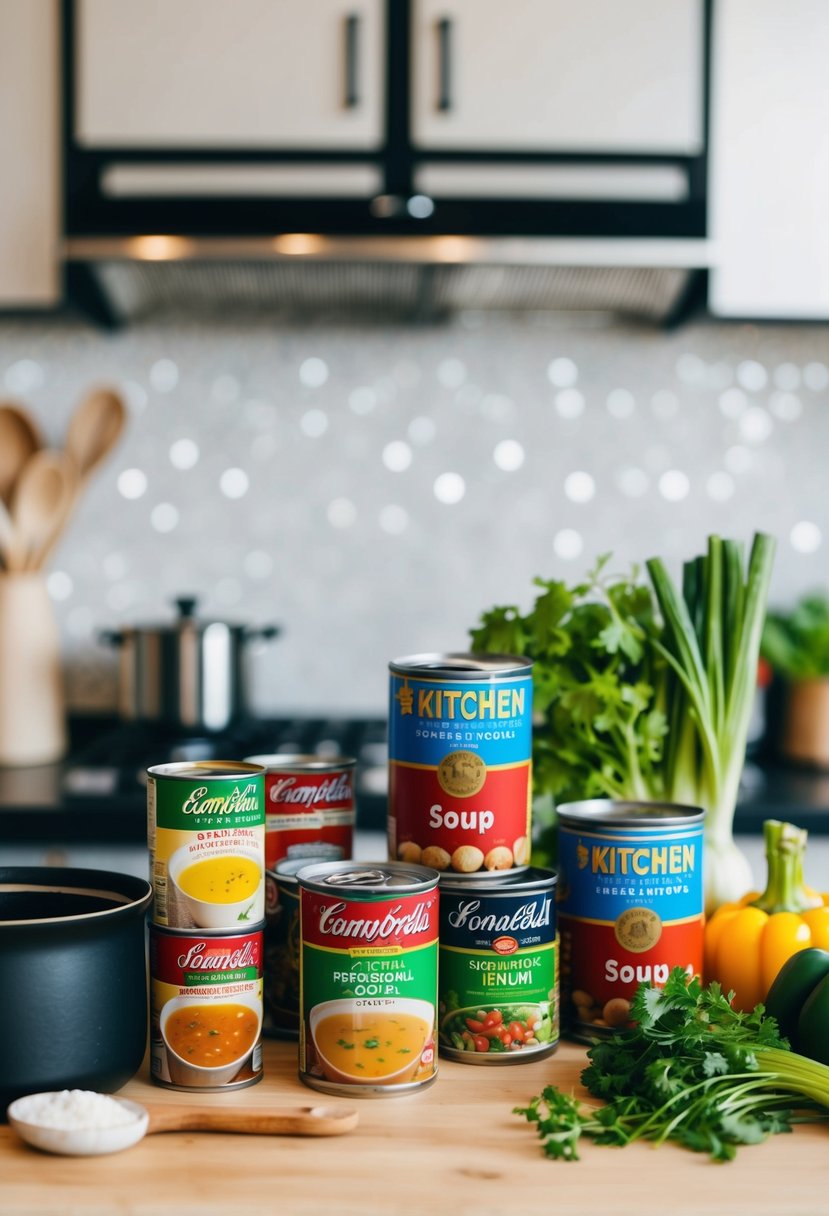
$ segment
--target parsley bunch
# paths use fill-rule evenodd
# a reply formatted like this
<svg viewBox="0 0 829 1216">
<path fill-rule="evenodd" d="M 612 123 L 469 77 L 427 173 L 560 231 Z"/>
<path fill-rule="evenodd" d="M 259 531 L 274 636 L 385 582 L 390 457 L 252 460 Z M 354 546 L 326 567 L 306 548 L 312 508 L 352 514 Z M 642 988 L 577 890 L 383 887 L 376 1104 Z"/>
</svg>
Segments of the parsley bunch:
<svg viewBox="0 0 829 1216">
<path fill-rule="evenodd" d="M 650 590 L 634 568 L 629 576 L 612 575 L 607 568 L 611 555 L 604 554 L 582 582 L 569 587 L 564 581 L 535 579 L 539 593 L 531 610 L 524 616 L 515 605 L 494 608 L 482 614 L 479 626 L 471 632 L 472 651 L 525 655 L 534 661 L 533 706 L 537 718 L 543 715 L 545 726 L 534 733 L 533 772 L 535 793 L 552 793 L 558 801 L 604 796 L 626 799 L 660 799 L 664 794 L 661 764 L 668 719 L 657 702 L 657 690 L 665 664 L 652 642 L 661 635 Z"/>
<path fill-rule="evenodd" d="M 621 1146 L 642 1138 L 659 1144 L 669 1139 L 721 1161 L 733 1159 L 737 1145 L 759 1143 L 773 1133 L 790 1131 L 793 1122 L 822 1120 L 829 1105 L 829 1068 L 789 1051 L 774 1019 L 765 1016 L 761 1005 L 748 1014 L 734 1010 L 718 984 L 704 985 L 675 968 L 663 989 L 640 985 L 631 1007 L 636 1026 L 596 1043 L 587 1054 L 591 1062 L 582 1074 L 582 1082 L 592 1095 L 607 1100 L 600 1108 L 568 1096 L 551 1084 L 526 1107 L 514 1110 L 536 1126 L 545 1154 L 554 1158 L 578 1159 L 578 1140 L 584 1135 L 601 1144 Z"/>
</svg>

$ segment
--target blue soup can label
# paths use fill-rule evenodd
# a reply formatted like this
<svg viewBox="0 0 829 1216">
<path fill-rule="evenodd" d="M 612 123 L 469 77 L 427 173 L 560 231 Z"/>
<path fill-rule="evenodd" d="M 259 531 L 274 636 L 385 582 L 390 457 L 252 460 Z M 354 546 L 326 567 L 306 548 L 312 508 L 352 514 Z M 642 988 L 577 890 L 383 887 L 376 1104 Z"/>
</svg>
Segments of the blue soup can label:
<svg viewBox="0 0 829 1216">
<path fill-rule="evenodd" d="M 474 883 L 447 874 L 440 881 L 439 1006 L 439 1048 L 442 1054 L 475 1064 L 501 1064 L 534 1058 L 554 1050 L 559 1036 L 555 872 L 531 868 L 522 873 L 504 876 L 500 883 Z"/>
<path fill-rule="evenodd" d="M 531 825 L 532 664 L 515 656 L 417 655 L 391 663 L 389 727 L 389 853 L 392 858 L 460 874 L 493 873 L 525 867 L 529 861 Z"/>
<path fill-rule="evenodd" d="M 561 933 L 563 1018 L 577 1037 L 593 1037 L 605 1028 L 623 1027 L 629 1022 L 630 1002 L 639 984 L 663 985 L 673 967 L 682 967 L 690 975 L 702 973 L 703 941 L 703 813 L 699 808 L 653 803 L 631 803 L 591 800 L 559 806 L 559 909 Z"/>
</svg>

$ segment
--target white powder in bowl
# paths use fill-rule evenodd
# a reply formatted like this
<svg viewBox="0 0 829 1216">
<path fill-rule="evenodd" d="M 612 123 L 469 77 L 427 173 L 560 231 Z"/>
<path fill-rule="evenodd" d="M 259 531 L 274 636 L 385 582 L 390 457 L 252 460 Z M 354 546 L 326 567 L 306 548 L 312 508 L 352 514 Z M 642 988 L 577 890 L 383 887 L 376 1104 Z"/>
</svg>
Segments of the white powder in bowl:
<svg viewBox="0 0 829 1216">
<path fill-rule="evenodd" d="M 125 1125 L 136 1122 L 136 1115 L 111 1096 L 91 1091 L 74 1089 L 50 1093 L 36 1094 L 16 1103 L 15 1114 L 18 1119 L 45 1127 L 68 1130 L 85 1129 L 95 1130 Z"/>
</svg>

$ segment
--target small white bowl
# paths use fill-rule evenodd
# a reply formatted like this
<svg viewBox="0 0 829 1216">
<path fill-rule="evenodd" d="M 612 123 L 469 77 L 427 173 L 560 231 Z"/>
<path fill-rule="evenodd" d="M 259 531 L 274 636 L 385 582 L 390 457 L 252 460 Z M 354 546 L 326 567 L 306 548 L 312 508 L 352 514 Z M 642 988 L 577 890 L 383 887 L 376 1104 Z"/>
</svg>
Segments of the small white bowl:
<svg viewBox="0 0 829 1216">
<path fill-rule="evenodd" d="M 178 996 L 172 998 L 162 1007 L 159 1018 L 160 1032 L 164 1043 L 171 1083 L 192 1088 L 218 1087 L 227 1084 L 233 1079 L 250 1057 L 261 1035 L 262 1025 L 262 1006 L 257 997 L 251 994 L 234 994 L 226 1000 L 217 1000 L 214 1004 L 241 1004 L 253 1011 L 257 1017 L 257 1032 L 252 1045 L 246 1052 L 228 1064 L 212 1067 L 197 1065 L 187 1061 L 177 1054 L 167 1041 L 166 1024 L 171 1014 L 182 1007 L 212 1004 L 210 1000 Z"/>
<path fill-rule="evenodd" d="M 342 1072 L 324 1056 L 317 1042 L 316 1032 L 319 1022 L 326 1017 L 357 1012 L 353 999 L 337 999 L 314 1006 L 309 1015 L 309 1027 L 318 1063 L 326 1079 L 330 1081 L 351 1084 L 367 1084 L 353 1074 Z M 407 998 L 389 999 L 387 1007 L 379 1012 L 396 1012 L 410 1014 L 417 1017 L 427 1025 L 426 1042 L 432 1034 L 434 1027 L 435 1008 L 429 1001 Z M 371 1078 L 370 1085 L 387 1085 L 402 1084 L 415 1076 L 422 1058 L 418 1055 L 405 1063 L 402 1068 L 381 1078 Z"/>
<path fill-rule="evenodd" d="M 262 866 L 262 856 L 252 850 L 231 847 L 206 854 L 197 843 L 184 845 L 171 855 L 168 864 L 168 874 L 175 887 L 178 898 L 185 904 L 197 927 L 212 929 L 231 928 L 235 926 L 252 925 L 264 919 L 264 871 L 254 893 L 243 900 L 232 903 L 211 903 L 197 899 L 183 891 L 179 885 L 178 879 L 186 868 L 201 861 L 220 856 L 224 858 L 240 857 Z"/>
<path fill-rule="evenodd" d="M 104 1155 L 124 1150 L 136 1144 L 147 1132 L 149 1121 L 148 1111 L 138 1104 L 123 1098 L 114 1098 L 134 1117 L 131 1122 L 109 1127 L 91 1128 L 59 1128 L 34 1122 L 33 1099 L 52 1096 L 48 1094 L 22 1096 L 11 1104 L 7 1111 L 8 1121 L 21 1138 L 34 1147 L 49 1152 L 64 1155 L 83 1156 Z"/>
</svg>

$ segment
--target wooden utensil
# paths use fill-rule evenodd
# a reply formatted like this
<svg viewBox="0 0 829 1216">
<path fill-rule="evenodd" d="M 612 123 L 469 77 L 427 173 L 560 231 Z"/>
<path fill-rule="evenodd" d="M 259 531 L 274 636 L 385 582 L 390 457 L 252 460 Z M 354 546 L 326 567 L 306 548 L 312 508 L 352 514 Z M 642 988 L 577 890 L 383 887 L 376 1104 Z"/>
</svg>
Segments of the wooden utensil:
<svg viewBox="0 0 829 1216">
<path fill-rule="evenodd" d="M 131 1117 L 127 1122 L 98 1127 L 56 1127 L 39 1121 L 31 1105 L 45 1094 L 19 1098 L 9 1106 L 7 1113 L 9 1123 L 26 1142 L 44 1151 L 70 1156 L 93 1156 L 122 1151 L 138 1143 L 145 1135 L 164 1132 L 193 1131 L 263 1135 L 336 1136 L 353 1130 L 359 1122 L 359 1113 L 354 1109 L 320 1106 L 293 1107 L 270 1109 L 248 1109 L 197 1104 L 167 1105 L 152 1103 L 139 1103 L 119 1097 L 115 1099 Z"/>
<path fill-rule="evenodd" d="M 147 1134 L 162 1132 L 187 1131 L 219 1132 L 270 1135 L 337 1136 L 354 1129 L 359 1121 L 359 1112 L 353 1109 L 323 1106 L 304 1106 L 257 1110 L 196 1104 L 169 1105 L 142 1103 L 149 1115 Z"/>
<path fill-rule="evenodd" d="M 14 487 L 25 464 L 34 453 L 44 445 L 38 429 L 28 413 L 20 407 L 10 402 L 0 404 L 0 500 L 8 506 L 11 502 Z"/>
<path fill-rule="evenodd" d="M 11 511 L 11 518 L 18 548 L 18 565 L 21 570 L 34 570 L 40 568 L 45 553 L 60 532 L 74 498 L 76 477 L 73 465 L 62 452 L 40 449 L 26 463 L 15 486 Z"/>
<path fill-rule="evenodd" d="M 66 451 L 77 467 L 79 487 L 83 485 L 116 444 L 126 423 L 127 411 L 122 398 L 110 389 L 98 389 L 89 394 L 79 405 L 70 419 L 66 442 Z"/>
</svg>

